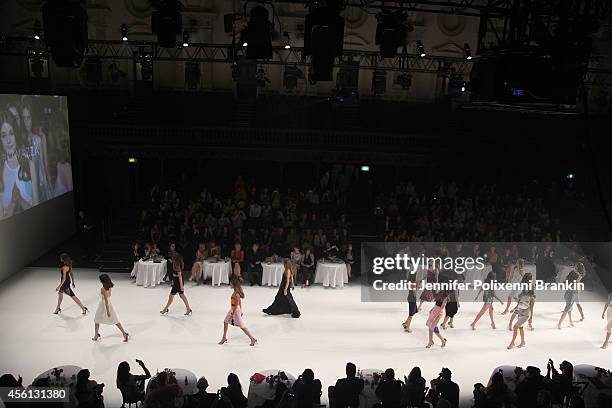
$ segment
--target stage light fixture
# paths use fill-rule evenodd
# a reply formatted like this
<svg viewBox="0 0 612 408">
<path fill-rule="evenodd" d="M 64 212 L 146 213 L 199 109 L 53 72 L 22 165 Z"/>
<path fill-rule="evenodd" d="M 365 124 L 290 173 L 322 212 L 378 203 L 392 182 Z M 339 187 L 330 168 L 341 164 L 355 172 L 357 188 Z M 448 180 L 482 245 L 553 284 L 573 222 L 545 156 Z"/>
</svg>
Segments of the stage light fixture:
<svg viewBox="0 0 612 408">
<path fill-rule="evenodd" d="M 33 28 L 33 38 L 36 40 L 40 40 L 41 28 L 41 24 L 39 20 L 35 20 Z"/>
<path fill-rule="evenodd" d="M 151 16 L 151 24 L 152 32 L 157 35 L 158 44 L 162 47 L 167 48 L 176 48 L 176 36 L 181 34 L 182 30 L 182 17 L 181 12 L 184 7 L 180 1 L 176 0 L 152 0 L 150 5 L 155 9 Z"/>
<path fill-rule="evenodd" d="M 377 25 L 375 41 L 379 46 L 381 56 L 384 58 L 392 58 L 396 56 L 397 52 L 397 48 L 405 44 L 406 36 L 407 32 L 411 32 L 414 28 L 410 25 L 406 25 L 407 15 L 401 12 L 393 12 L 386 10 L 381 11 L 377 16 L 378 25 Z"/>
<path fill-rule="evenodd" d="M 335 59 L 341 57 L 343 49 L 344 31 L 344 19 L 340 16 L 341 2 L 338 0 L 329 0 L 325 2 L 311 3 L 308 14 L 305 19 L 304 44 L 304 55 L 311 57 L 311 63 L 309 81 L 329 81 L 333 80 L 333 71 Z"/>
<path fill-rule="evenodd" d="M 361 171 L 364 172 L 369 172 L 370 170 L 370 166 L 368 165 L 362 165 L 361 167 Z"/>
<path fill-rule="evenodd" d="M 122 24 L 121 27 L 121 33 L 122 41 L 127 42 L 128 40 L 128 28 L 126 24 Z"/>
<path fill-rule="evenodd" d="M 187 29 L 183 30 L 183 41 L 182 46 L 186 48 L 187 46 L 188 48 L 189 44 L 190 35 Z"/>
<path fill-rule="evenodd" d="M 467 60 L 471 60 L 472 58 L 471 49 L 469 45 L 470 44 L 465 43 L 464 46 L 464 53 L 465 57 Z"/>
<path fill-rule="evenodd" d="M 271 29 L 272 25 L 269 20 L 269 12 L 264 6 L 255 6 L 250 10 L 248 26 L 242 31 L 240 41 L 246 49 L 246 59 L 272 59 Z"/>
<path fill-rule="evenodd" d="M 426 55 L 425 49 L 422 42 L 419 40 L 417 40 L 416 43 L 416 51 L 417 55 L 421 58 L 425 57 Z"/>
<path fill-rule="evenodd" d="M 285 43 L 284 48 L 286 49 L 290 49 L 291 47 L 289 33 L 285 31 L 283 34 L 284 40 L 285 38 Z"/>
</svg>

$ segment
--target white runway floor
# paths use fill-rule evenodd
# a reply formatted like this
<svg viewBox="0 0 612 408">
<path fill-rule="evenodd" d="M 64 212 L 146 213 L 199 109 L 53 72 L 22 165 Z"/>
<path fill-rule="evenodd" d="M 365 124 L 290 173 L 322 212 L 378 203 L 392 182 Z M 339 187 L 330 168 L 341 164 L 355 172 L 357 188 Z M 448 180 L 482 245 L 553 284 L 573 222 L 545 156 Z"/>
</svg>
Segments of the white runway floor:
<svg viewBox="0 0 612 408">
<path fill-rule="evenodd" d="M 211 393 L 223 385 L 229 371 L 238 374 L 246 395 L 249 377 L 256 371 L 271 368 L 282 369 L 296 376 L 309 366 L 323 383 L 326 402 L 327 387 L 343 376 L 345 363 L 352 360 L 361 368 L 394 368 L 401 379 L 415 365 L 419 365 L 428 381 L 436 377 L 442 367 L 449 367 L 461 388 L 462 398 L 469 402 L 474 382 L 486 382 L 494 368 L 501 365 L 537 365 L 544 371 L 549 356 L 558 364 L 565 358 L 575 364 L 592 364 L 612 368 L 612 347 L 606 350 L 599 349 L 603 339 L 605 322 L 600 318 L 604 302 L 583 303 L 586 319 L 574 328 L 554 329 L 563 306 L 559 303 L 540 303 L 536 305 L 535 332 L 527 332 L 527 348 L 506 351 L 511 333 L 506 329 L 507 317 L 499 315 L 501 305 L 496 304 L 497 331 L 490 329 L 487 316 L 483 317 L 476 332 L 470 331 L 469 324 L 482 303 L 463 303 L 455 322 L 455 329 L 447 330 L 448 345 L 446 349 L 435 348 L 426 350 L 427 332 L 424 324 L 430 304 L 413 321 L 413 333 L 404 333 L 400 325 L 406 317 L 407 305 L 399 303 L 360 303 L 360 287 L 356 283 L 342 289 L 325 289 L 319 286 L 295 290 L 294 297 L 303 315 L 299 319 L 264 315 L 261 310 L 272 302 L 277 288 L 245 287 L 244 319 L 260 344 L 249 348 L 248 340 L 239 329 L 230 327 L 228 344 L 219 347 L 223 319 L 229 307 L 229 286 L 218 287 L 186 285 L 186 293 L 194 311 L 193 316 L 185 317 L 183 304 L 177 296 L 168 316 L 159 316 L 170 289 L 166 285 L 150 288 L 137 287 L 127 274 L 111 275 L 115 283 L 112 300 L 116 312 L 131 336 L 130 343 L 124 344 L 116 327 L 102 326 L 102 340 L 96 343 L 90 340 L 93 334 L 93 317 L 98 303 L 99 283 L 97 270 L 76 270 L 76 293 L 91 312 L 84 317 L 70 298 L 65 297 L 61 315 L 53 315 L 56 299 L 55 289 L 59 281 L 59 269 L 28 268 L 0 285 L 0 372 L 23 376 L 25 384 L 30 384 L 35 376 L 50 368 L 70 364 L 90 369 L 93 379 L 106 384 L 104 395 L 107 407 L 120 407 L 121 397 L 115 386 L 116 369 L 119 362 L 127 360 L 137 373 L 136 358 L 142 359 L 152 372 L 166 368 L 186 368 L 209 379 Z"/>
</svg>

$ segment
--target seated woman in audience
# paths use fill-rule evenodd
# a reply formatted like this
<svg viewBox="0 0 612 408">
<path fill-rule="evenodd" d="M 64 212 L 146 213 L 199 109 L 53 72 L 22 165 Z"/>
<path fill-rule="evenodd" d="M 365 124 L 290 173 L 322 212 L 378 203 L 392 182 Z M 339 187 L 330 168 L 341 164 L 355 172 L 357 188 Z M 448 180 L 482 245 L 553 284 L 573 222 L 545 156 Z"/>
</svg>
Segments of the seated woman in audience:
<svg viewBox="0 0 612 408">
<path fill-rule="evenodd" d="M 405 383 L 403 389 L 406 400 L 406 402 L 409 407 L 416 406 L 420 406 L 423 404 L 425 397 L 426 380 L 422 376 L 421 371 L 419 367 L 414 367 L 409 374 L 408 377 L 405 377 Z"/>
<path fill-rule="evenodd" d="M 221 394 L 226 397 L 231 401 L 233 408 L 246 408 L 248 402 L 242 391 L 242 388 L 239 379 L 236 374 L 230 373 L 227 378 L 228 386 L 221 388 Z"/>
<path fill-rule="evenodd" d="M 235 242 L 234 247 L 230 254 L 231 263 L 232 267 L 233 275 L 240 279 L 241 279 L 241 272 L 244 268 L 244 259 L 245 255 L 240 242 Z"/>
<path fill-rule="evenodd" d="M 116 385 L 123 395 L 125 400 L 134 401 L 144 401 L 145 396 L 144 393 L 144 382 L 151 377 L 150 372 L 141 360 L 136 359 L 137 365 L 138 363 L 145 373 L 144 375 L 135 375 L 130 373 L 130 366 L 128 362 L 124 361 L 120 363 L 117 370 Z"/>
<path fill-rule="evenodd" d="M 303 255 L 297 245 L 293 245 L 295 246 L 292 246 L 292 250 L 290 253 L 290 260 L 295 267 L 296 269 L 296 276 L 298 281 L 302 281 L 303 282 L 305 281 L 301 275 L 300 273 L 301 265 L 303 259 Z"/>
<path fill-rule="evenodd" d="M 221 257 L 221 247 L 218 245 L 213 241 L 211 241 L 209 245 L 209 256 L 214 258 L 214 257 L 218 258 Z"/>
<path fill-rule="evenodd" d="M 202 376 L 197 382 L 196 388 L 198 389 L 197 393 L 192 396 L 191 400 L 193 403 L 188 407 L 193 408 L 211 408 L 217 401 L 217 395 L 214 393 L 208 393 L 207 390 L 209 384 L 206 378 Z"/>
<path fill-rule="evenodd" d="M 76 385 L 74 390 L 76 398 L 78 401 L 78 406 L 85 408 L 100 408 L 104 407 L 102 392 L 104 384 L 98 384 L 96 381 L 90 380 L 90 372 L 86 369 L 78 371 Z"/>
<path fill-rule="evenodd" d="M 296 395 L 297 401 L 297 408 L 312 408 L 320 405 L 321 390 L 322 386 L 319 379 L 315 379 L 314 372 L 310 369 L 305 369 L 301 376 L 300 375 L 293 385 L 293 389 Z"/>
<path fill-rule="evenodd" d="M 491 408 L 503 408 L 510 407 L 510 395 L 508 390 L 508 386 L 504 382 L 503 372 L 499 371 L 494 374 L 491 379 L 491 385 L 487 387 L 485 392 L 487 400 L 487 406 Z"/>
<path fill-rule="evenodd" d="M 156 375 L 154 379 L 152 379 L 148 387 L 145 397 L 145 402 L 148 406 L 150 404 L 155 407 L 166 408 L 173 408 L 175 405 L 175 398 L 179 397 L 182 393 L 180 386 L 178 385 L 175 377 L 164 370 Z"/>
<path fill-rule="evenodd" d="M 315 260 L 314 255 L 310 246 L 307 246 L 304 251 L 305 251 L 303 255 L 301 263 L 302 279 L 302 287 L 306 287 L 310 286 L 310 282 L 312 281 L 315 264 Z"/>
<path fill-rule="evenodd" d="M 351 273 L 352 267 L 355 261 L 355 256 L 354 258 L 352 243 L 349 242 L 347 245 L 346 251 L 344 252 L 343 257 L 346 264 L 349 279 L 351 277 Z"/>
<path fill-rule="evenodd" d="M 142 252 L 140 248 L 140 244 L 136 241 L 132 243 L 131 252 L 131 257 L 134 263 L 138 262 L 143 256 Z"/>
<path fill-rule="evenodd" d="M 202 263 L 208 256 L 208 251 L 204 243 L 200 243 L 197 250 L 195 254 L 195 259 L 192 268 L 191 277 L 190 275 L 189 281 L 195 281 L 199 284 L 202 277 Z"/>
</svg>

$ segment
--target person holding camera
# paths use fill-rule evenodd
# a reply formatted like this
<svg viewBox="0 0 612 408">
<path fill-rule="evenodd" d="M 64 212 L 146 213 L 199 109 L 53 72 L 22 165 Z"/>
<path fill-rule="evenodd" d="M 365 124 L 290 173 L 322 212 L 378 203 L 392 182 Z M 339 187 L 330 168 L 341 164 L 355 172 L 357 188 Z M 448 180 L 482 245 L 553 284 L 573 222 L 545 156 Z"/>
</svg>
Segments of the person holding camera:
<svg viewBox="0 0 612 408">
<path fill-rule="evenodd" d="M 380 399 L 383 408 L 402 408 L 402 387 L 403 385 L 401 381 L 395 379 L 395 373 L 392 368 L 388 368 L 383 375 L 381 381 L 375 391 L 376 396 Z"/>
<path fill-rule="evenodd" d="M 451 370 L 447 368 L 443 368 L 439 375 L 438 380 L 439 380 L 436 386 L 436 389 L 441 399 L 448 400 L 452 408 L 458 408 L 459 404 L 459 387 L 456 383 L 452 381 L 452 374 Z"/>
<path fill-rule="evenodd" d="M 344 408 L 348 407 L 355 408 L 359 407 L 359 396 L 364 387 L 364 381 L 360 378 L 356 377 L 356 365 L 350 362 L 346 364 L 346 378 L 338 379 L 335 385 L 333 394 L 334 396 L 334 406 L 337 408 Z"/>
<path fill-rule="evenodd" d="M 298 378 L 293 385 L 293 389 L 295 393 L 297 402 L 296 407 L 299 408 L 311 408 L 320 406 L 320 401 L 322 385 L 319 379 L 315 379 L 314 372 L 310 369 L 305 369 L 303 373 Z"/>
<path fill-rule="evenodd" d="M 128 362 L 124 361 L 120 363 L 117 370 L 116 385 L 126 400 L 133 400 L 144 401 L 145 397 L 144 392 L 144 382 L 151 377 L 150 372 L 141 360 L 136 359 L 136 363 L 142 368 L 145 374 L 143 375 L 135 375 L 130 372 L 130 366 Z"/>
<path fill-rule="evenodd" d="M 78 406 L 84 408 L 103 408 L 104 406 L 102 393 L 104 387 L 103 383 L 99 384 L 95 381 L 89 379 L 91 373 L 86 369 L 78 371 L 77 380 L 74 392 L 75 392 L 75 396 L 78 402 Z"/>
<path fill-rule="evenodd" d="M 561 373 L 558 372 L 554 366 L 552 359 L 549 359 L 547 365 L 547 373 L 545 381 L 552 394 L 553 404 L 561 404 L 565 405 L 570 399 L 574 391 L 573 388 L 573 365 L 567 361 L 563 361 L 559 366 Z"/>
</svg>

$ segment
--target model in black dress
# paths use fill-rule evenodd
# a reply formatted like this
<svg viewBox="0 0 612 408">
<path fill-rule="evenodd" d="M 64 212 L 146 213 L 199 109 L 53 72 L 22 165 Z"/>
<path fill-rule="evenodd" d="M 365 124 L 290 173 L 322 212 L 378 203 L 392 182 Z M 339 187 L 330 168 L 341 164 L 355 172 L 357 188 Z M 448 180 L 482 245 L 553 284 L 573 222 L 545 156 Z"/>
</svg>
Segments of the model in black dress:
<svg viewBox="0 0 612 408">
<path fill-rule="evenodd" d="M 58 294 L 58 299 L 56 308 L 53 314 L 59 314 L 61 311 L 61 306 L 64 294 L 68 295 L 82 310 L 82 314 L 86 314 L 88 310 L 81 302 L 72 290 L 75 286 L 74 277 L 72 273 L 72 261 L 68 254 L 64 253 L 60 254 L 61 274 L 61 280 L 60 285 L 55 289 Z"/>
<path fill-rule="evenodd" d="M 181 255 L 176 252 L 172 257 L 172 276 L 172 286 L 166 306 L 159 313 L 163 315 L 168 313 L 170 305 L 172 304 L 175 295 L 178 294 L 181 299 L 184 303 L 186 308 L 185 316 L 192 314 L 192 309 L 191 309 L 187 298 L 184 293 L 184 288 L 182 275 L 182 271 L 184 267 L 183 259 Z"/>
<path fill-rule="evenodd" d="M 265 313 L 271 315 L 291 314 L 292 318 L 299 318 L 301 314 L 292 296 L 291 291 L 294 287 L 294 267 L 290 261 L 286 260 L 284 264 L 285 269 L 279 289 L 272 305 L 262 311 Z"/>
</svg>

